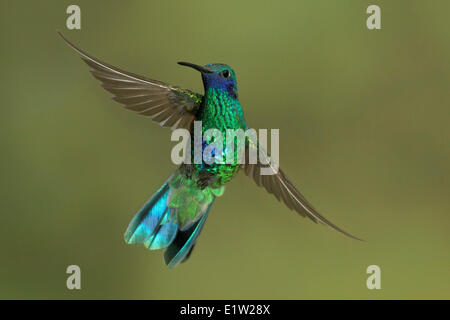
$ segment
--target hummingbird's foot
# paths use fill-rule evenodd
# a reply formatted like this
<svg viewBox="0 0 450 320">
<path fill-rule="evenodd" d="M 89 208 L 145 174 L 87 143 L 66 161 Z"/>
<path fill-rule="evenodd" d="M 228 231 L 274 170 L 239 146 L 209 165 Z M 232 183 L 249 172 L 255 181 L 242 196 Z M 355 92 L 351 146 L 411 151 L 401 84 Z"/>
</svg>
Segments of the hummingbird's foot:
<svg viewBox="0 0 450 320">
<path fill-rule="evenodd" d="M 184 173 L 186 177 L 186 178 L 191 179 L 193 175 L 193 165 L 191 164 L 183 164 Z"/>
<path fill-rule="evenodd" d="M 215 178 L 214 176 L 207 174 L 201 174 L 198 178 L 197 185 L 202 191 L 204 189 L 213 183 Z"/>
</svg>

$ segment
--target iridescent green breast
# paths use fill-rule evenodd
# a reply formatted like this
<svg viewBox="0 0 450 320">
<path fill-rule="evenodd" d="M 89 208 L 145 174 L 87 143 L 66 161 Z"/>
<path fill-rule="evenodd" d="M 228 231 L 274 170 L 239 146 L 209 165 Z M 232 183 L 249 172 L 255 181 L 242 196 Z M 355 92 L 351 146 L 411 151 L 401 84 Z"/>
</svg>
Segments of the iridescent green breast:
<svg viewBox="0 0 450 320">
<path fill-rule="evenodd" d="M 233 154 L 232 161 L 223 164 L 217 163 L 208 164 L 204 163 L 194 165 L 194 170 L 199 174 L 210 174 L 215 177 L 218 185 L 222 185 L 230 181 L 238 171 L 240 167 L 238 160 L 238 151 L 242 147 L 239 143 L 239 139 L 232 139 L 235 141 L 227 141 L 227 129 L 241 129 L 245 130 L 246 125 L 241 105 L 238 100 L 230 96 L 226 90 L 218 89 L 208 89 L 205 95 L 203 104 L 196 118 L 202 121 L 202 135 L 209 140 L 210 136 L 207 134 L 209 129 L 216 129 L 221 132 L 223 139 L 223 147 L 222 151 L 223 161 L 226 162 L 226 153 L 232 143 L 236 143 L 233 148 L 235 152 Z M 208 143 L 203 142 L 203 150 L 207 147 Z"/>
</svg>

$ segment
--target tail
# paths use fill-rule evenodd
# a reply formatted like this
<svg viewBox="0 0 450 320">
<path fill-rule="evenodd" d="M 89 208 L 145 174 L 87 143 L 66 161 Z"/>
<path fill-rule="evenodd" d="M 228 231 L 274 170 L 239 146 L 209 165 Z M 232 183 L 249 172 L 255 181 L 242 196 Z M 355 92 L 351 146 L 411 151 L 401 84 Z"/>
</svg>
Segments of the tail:
<svg viewBox="0 0 450 320">
<path fill-rule="evenodd" d="M 199 221 L 194 224 L 188 229 L 184 231 L 179 231 L 175 238 L 166 250 L 165 249 L 164 258 L 166 265 L 170 268 L 174 267 L 180 263 L 185 261 L 189 258 L 206 219 L 213 202 L 211 202 L 208 206 L 205 212 Z"/>
<path fill-rule="evenodd" d="M 140 210 L 131 221 L 125 234 L 125 241 L 129 244 L 143 243 L 145 247 L 151 250 L 166 249 L 164 256 L 165 262 L 170 268 L 175 266 L 189 258 L 190 254 L 201 231 L 215 197 L 223 193 L 223 187 L 214 189 L 208 187 L 202 190 L 198 188 L 196 178 L 187 179 L 182 172 L 178 171 L 164 183 L 164 184 L 147 202 Z"/>
</svg>

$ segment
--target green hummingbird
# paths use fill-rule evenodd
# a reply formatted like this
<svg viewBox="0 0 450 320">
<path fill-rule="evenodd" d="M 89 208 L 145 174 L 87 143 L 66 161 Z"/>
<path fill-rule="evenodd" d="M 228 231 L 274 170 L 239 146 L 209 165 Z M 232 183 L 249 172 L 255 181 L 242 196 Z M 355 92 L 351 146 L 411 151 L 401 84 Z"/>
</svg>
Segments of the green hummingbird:
<svg viewBox="0 0 450 320">
<path fill-rule="evenodd" d="M 261 169 L 271 163 L 268 154 L 260 148 L 257 141 L 246 138 L 244 147 L 247 153 L 251 150 L 257 150 L 259 155 L 265 157 L 260 162 L 252 164 L 242 164 L 235 161 L 228 163 L 183 163 L 162 186 L 143 206 L 132 219 L 125 233 L 125 241 L 129 244 L 142 243 L 149 250 L 165 249 L 164 258 L 167 267 L 173 267 L 188 259 L 204 224 L 214 200 L 224 193 L 225 186 L 241 169 L 260 186 L 273 195 L 290 209 L 316 222 L 320 222 L 354 239 L 359 239 L 336 226 L 316 211 L 288 179 L 280 168 L 269 175 L 261 175 Z M 204 87 L 203 95 L 162 82 L 122 70 L 97 59 L 78 48 L 59 33 L 69 46 L 79 53 L 83 61 L 90 67 L 92 75 L 101 82 L 102 87 L 114 95 L 112 99 L 122 104 L 128 109 L 150 118 L 161 126 L 174 129 L 183 128 L 193 133 L 193 121 L 202 121 L 202 132 L 211 129 L 216 129 L 224 133 L 228 129 L 248 129 L 238 95 L 236 76 L 232 68 L 225 64 L 215 63 L 202 66 L 180 61 L 180 65 L 191 67 L 201 73 Z M 202 141 L 202 150 L 210 144 Z"/>
</svg>

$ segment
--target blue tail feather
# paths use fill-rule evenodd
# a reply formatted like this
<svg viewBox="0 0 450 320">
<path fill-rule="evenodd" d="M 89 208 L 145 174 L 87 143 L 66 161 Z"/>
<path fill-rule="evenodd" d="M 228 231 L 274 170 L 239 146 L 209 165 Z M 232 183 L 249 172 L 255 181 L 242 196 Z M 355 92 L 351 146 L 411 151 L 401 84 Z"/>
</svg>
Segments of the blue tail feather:
<svg viewBox="0 0 450 320">
<path fill-rule="evenodd" d="M 180 230 L 179 212 L 180 206 L 174 207 L 169 206 L 174 193 L 171 186 L 171 181 L 177 177 L 176 172 L 143 206 L 134 217 L 130 223 L 124 236 L 125 240 L 128 244 L 136 244 L 141 243 L 150 250 L 165 249 L 164 258 L 167 265 L 171 268 L 186 260 L 190 255 L 203 226 L 213 202 L 214 195 L 208 205 L 199 206 L 198 220 L 185 230 Z M 185 188 L 183 184 L 175 188 Z"/>
<path fill-rule="evenodd" d="M 178 230 L 177 222 L 171 219 L 171 211 L 167 204 L 167 199 L 170 189 L 167 181 L 150 199 L 135 216 L 130 223 L 125 234 L 125 241 L 129 244 L 143 243 L 148 249 L 153 250 L 161 249 L 167 247 L 174 239 Z"/>
</svg>

